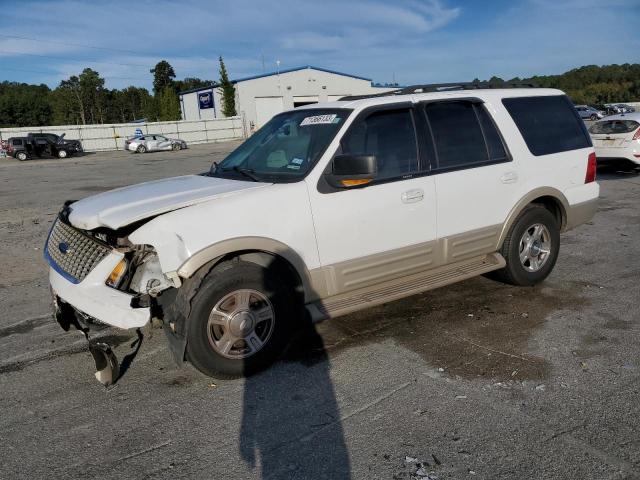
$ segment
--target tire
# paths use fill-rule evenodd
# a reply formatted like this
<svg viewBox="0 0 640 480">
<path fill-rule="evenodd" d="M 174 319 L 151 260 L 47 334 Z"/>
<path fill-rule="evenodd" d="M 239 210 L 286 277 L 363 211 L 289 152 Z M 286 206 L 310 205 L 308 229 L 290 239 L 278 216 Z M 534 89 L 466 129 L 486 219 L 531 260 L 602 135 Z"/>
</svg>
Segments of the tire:
<svg viewBox="0 0 640 480">
<path fill-rule="evenodd" d="M 14 157 L 20 161 L 25 161 L 28 159 L 28 155 L 24 152 L 20 151 L 22 152 L 17 152 Z"/>
<path fill-rule="evenodd" d="M 172 150 L 174 151 L 178 151 L 182 149 L 181 145 L 176 143 L 172 145 Z"/>
<path fill-rule="evenodd" d="M 140 144 L 136 150 L 137 153 L 146 153 L 147 150 L 145 146 Z"/>
<path fill-rule="evenodd" d="M 229 379 L 250 375 L 269 367 L 284 350 L 290 337 L 296 309 L 293 291 L 276 271 L 248 262 L 234 260 L 218 265 L 204 276 L 191 301 L 186 333 L 186 358 L 202 373 L 213 378 Z M 214 309 L 221 314 L 212 313 Z"/>
<path fill-rule="evenodd" d="M 532 286 L 541 282 L 551 273 L 557 260 L 560 244 L 559 226 L 554 214 L 541 205 L 530 204 L 520 215 L 514 223 L 506 236 L 500 252 L 506 261 L 506 266 L 489 274 L 489 278 L 506 283 L 519 286 Z M 540 233 L 540 241 L 535 241 L 536 235 Z M 526 238 L 532 239 L 527 243 Z M 522 261 L 521 256 L 526 258 Z M 526 233 L 530 237 L 525 237 Z M 529 250 L 525 247 L 529 245 Z"/>
<path fill-rule="evenodd" d="M 57 153 L 58 158 L 63 159 L 67 157 L 68 155 L 67 151 L 65 150 L 59 150 Z"/>
<path fill-rule="evenodd" d="M 597 115 L 593 114 L 595 115 L 591 115 L 590 119 L 593 121 L 597 120 L 598 119 Z"/>
</svg>

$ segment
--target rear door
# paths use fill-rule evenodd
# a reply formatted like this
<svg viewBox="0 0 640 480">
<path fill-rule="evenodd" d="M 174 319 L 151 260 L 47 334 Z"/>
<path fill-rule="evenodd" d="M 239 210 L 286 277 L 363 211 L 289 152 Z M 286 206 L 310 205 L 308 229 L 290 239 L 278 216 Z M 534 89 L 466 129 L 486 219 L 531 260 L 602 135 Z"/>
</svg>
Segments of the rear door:
<svg viewBox="0 0 640 480">
<path fill-rule="evenodd" d="M 423 103 L 423 110 L 428 123 L 427 135 L 431 136 L 435 151 L 435 161 L 432 170 L 437 196 L 437 229 L 443 248 L 443 259 L 447 264 L 494 251 L 504 221 L 516 201 L 520 179 L 504 143 L 492 119 L 482 101 L 473 99 Z"/>
</svg>

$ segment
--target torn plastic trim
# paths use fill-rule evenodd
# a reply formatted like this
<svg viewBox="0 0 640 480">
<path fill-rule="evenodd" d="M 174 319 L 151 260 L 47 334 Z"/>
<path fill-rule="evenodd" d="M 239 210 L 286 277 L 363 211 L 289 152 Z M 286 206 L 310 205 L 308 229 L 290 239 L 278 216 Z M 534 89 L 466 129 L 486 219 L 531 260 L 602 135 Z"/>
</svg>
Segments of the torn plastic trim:
<svg viewBox="0 0 640 480">
<path fill-rule="evenodd" d="M 67 332 L 73 327 L 83 334 L 87 342 L 87 348 L 94 361 L 96 371 L 95 378 L 106 388 L 115 384 L 124 374 L 132 363 L 140 348 L 144 337 L 140 329 L 136 329 L 137 339 L 130 345 L 134 350 L 124 357 L 122 363 L 120 363 L 111 346 L 100 338 L 92 339 L 90 335 L 90 324 L 101 323 L 91 317 L 76 309 L 71 305 L 65 302 L 53 293 L 54 305 L 54 317 L 63 330 Z"/>
</svg>

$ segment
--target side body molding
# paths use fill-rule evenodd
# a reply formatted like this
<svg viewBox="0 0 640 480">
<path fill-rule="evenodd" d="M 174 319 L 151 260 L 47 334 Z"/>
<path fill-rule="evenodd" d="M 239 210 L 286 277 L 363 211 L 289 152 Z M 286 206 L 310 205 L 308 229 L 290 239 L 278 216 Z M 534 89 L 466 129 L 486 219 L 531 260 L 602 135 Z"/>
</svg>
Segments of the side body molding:
<svg viewBox="0 0 640 480">
<path fill-rule="evenodd" d="M 297 272 L 302 282 L 305 294 L 305 302 L 313 301 L 326 296 L 327 289 L 324 276 L 319 269 L 309 270 L 304 261 L 298 253 L 283 243 L 276 240 L 264 237 L 240 237 L 222 241 L 207 247 L 195 253 L 178 268 L 177 273 L 184 278 L 189 278 L 200 268 L 210 261 L 215 260 L 232 253 L 253 252 L 262 252 L 267 254 L 280 256 L 290 263 Z"/>
</svg>

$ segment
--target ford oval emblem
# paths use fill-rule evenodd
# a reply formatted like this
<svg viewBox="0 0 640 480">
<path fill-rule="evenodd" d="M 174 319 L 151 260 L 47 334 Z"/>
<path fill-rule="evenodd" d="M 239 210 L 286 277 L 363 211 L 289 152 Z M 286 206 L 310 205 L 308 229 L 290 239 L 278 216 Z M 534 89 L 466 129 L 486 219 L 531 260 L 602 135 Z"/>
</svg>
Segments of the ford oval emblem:
<svg viewBox="0 0 640 480">
<path fill-rule="evenodd" d="M 59 251 L 63 254 L 67 254 L 69 250 L 69 245 L 65 242 L 60 242 L 58 246 Z"/>
</svg>

